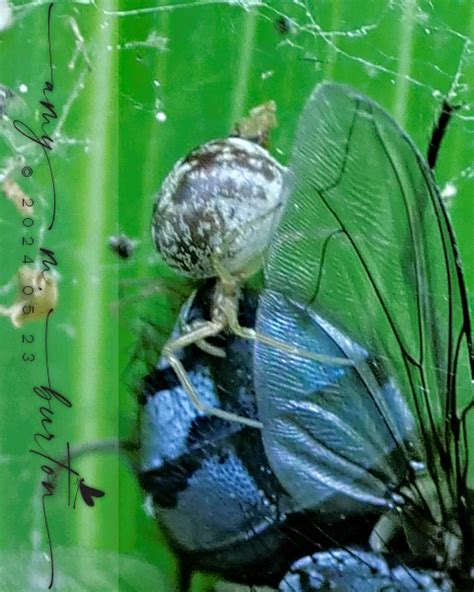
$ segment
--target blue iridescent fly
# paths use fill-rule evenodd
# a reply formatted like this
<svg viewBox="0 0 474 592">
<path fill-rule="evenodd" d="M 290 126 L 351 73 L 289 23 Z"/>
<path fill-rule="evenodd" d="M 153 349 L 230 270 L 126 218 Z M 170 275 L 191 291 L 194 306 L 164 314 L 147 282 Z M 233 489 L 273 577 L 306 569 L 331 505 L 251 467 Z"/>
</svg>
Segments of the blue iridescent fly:
<svg viewBox="0 0 474 592">
<path fill-rule="evenodd" d="M 369 509 L 362 516 L 345 519 L 328 511 L 319 514 L 316 520 L 314 511 L 297 511 L 291 498 L 278 482 L 267 460 L 260 430 L 213 416 L 207 416 L 194 407 L 167 360 L 163 359 L 142 381 L 140 389 L 141 408 L 139 482 L 149 497 L 146 505 L 167 535 L 170 543 L 181 560 L 181 590 L 188 589 L 184 583 L 194 569 L 213 571 L 235 582 L 277 585 L 292 561 L 329 545 L 326 530 L 342 544 L 353 545 L 368 538 L 379 515 Z M 181 351 L 180 360 L 199 396 L 209 404 L 224 411 L 256 418 L 257 412 L 253 378 L 253 355 L 251 343 L 226 332 L 213 340 L 212 345 L 226 352 L 225 361 L 193 345 Z M 174 335 L 182 334 L 182 328 L 194 320 L 208 318 L 215 283 L 212 279 L 201 286 L 183 307 Z M 239 299 L 239 320 L 243 325 L 253 327 L 258 299 L 256 294 L 243 289 Z"/>
<path fill-rule="evenodd" d="M 166 261 L 192 277 L 218 277 L 206 314 L 185 323 L 164 349 L 165 362 L 176 372 L 183 397 L 187 394 L 197 407 L 193 421 L 208 411 L 227 426 L 225 431 L 253 430 L 261 441 L 257 465 L 264 466 L 290 514 L 301 515 L 326 533 L 326 540 L 304 550 L 313 554 L 291 568 L 280 584 L 281 591 L 342 590 L 471 590 L 474 553 L 472 491 L 468 488 L 469 466 L 468 422 L 473 428 L 472 355 L 467 299 L 453 234 L 430 170 L 409 138 L 377 104 L 348 87 L 328 83 L 315 89 L 302 114 L 288 171 L 262 150 L 240 139 L 207 143 L 179 162 L 165 181 L 154 211 L 153 238 Z M 211 340 L 227 331 L 252 343 L 253 359 L 246 364 L 247 388 L 253 390 L 257 406 L 243 407 L 240 399 L 226 406 L 190 375 L 194 361 L 184 362 L 182 349 L 191 346 L 207 356 L 199 372 L 214 363 L 236 367 L 229 349 Z M 255 327 L 241 319 L 241 282 L 258 268 L 264 259 L 264 287 L 258 299 Z M 364 518 L 371 529 L 354 541 L 343 541 L 336 527 Z M 144 435 L 145 448 L 153 458 L 153 430 L 160 428 L 146 412 L 150 432 Z M 283 519 L 261 514 L 282 532 Z M 193 488 L 193 482 L 185 476 L 181 488 Z M 240 457 L 246 472 L 251 456 Z"/>
</svg>

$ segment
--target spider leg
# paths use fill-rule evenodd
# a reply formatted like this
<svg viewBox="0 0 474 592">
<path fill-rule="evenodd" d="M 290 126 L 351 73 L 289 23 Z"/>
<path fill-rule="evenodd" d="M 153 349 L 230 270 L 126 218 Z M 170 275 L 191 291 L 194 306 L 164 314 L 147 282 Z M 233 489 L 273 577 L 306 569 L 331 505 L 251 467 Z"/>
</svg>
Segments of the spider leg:
<svg viewBox="0 0 474 592">
<path fill-rule="evenodd" d="M 224 330 L 224 323 L 217 321 L 203 321 L 199 326 L 192 328 L 183 335 L 171 340 L 164 346 L 162 354 L 166 359 L 175 372 L 184 389 L 197 409 L 211 415 L 217 416 L 224 420 L 240 423 L 248 426 L 261 429 L 262 425 L 260 422 L 217 408 L 209 406 L 201 400 L 194 387 L 182 363 L 176 355 L 177 351 L 184 348 L 202 341 L 209 337 L 215 336 Z"/>
</svg>

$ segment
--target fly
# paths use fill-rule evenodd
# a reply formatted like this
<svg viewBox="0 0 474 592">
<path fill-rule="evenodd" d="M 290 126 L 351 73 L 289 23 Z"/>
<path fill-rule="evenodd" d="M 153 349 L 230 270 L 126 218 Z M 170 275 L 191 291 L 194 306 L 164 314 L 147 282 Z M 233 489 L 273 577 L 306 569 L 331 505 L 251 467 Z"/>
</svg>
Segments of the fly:
<svg viewBox="0 0 474 592">
<path fill-rule="evenodd" d="M 335 84 L 319 85 L 308 100 L 300 120 L 288 170 L 277 163 L 264 150 L 239 138 L 207 143 L 179 162 L 165 181 L 156 204 L 153 219 L 153 238 L 166 261 L 182 272 L 196 278 L 217 278 L 206 312 L 184 321 L 165 347 L 158 375 L 163 379 L 166 366 L 174 370 L 180 397 L 189 396 L 196 409 L 185 417 L 203 418 L 206 412 L 226 425 L 224 442 L 233 430 L 251 429 L 261 439 L 258 460 L 277 485 L 289 515 L 303 515 L 315 528 L 309 538 L 314 550 L 291 567 L 278 586 L 281 591 L 302 592 L 327 589 L 356 590 L 472 590 L 473 524 L 473 492 L 468 488 L 469 462 L 468 422 L 472 422 L 472 349 L 467 299 L 454 235 L 430 170 L 411 140 L 379 105 L 350 87 Z M 192 377 L 199 359 L 206 373 L 215 362 L 223 370 L 236 367 L 224 336 L 229 335 L 252 342 L 252 357 L 244 369 L 254 402 L 246 408 L 234 391 L 227 405 L 210 393 L 215 386 L 226 387 L 218 372 L 207 384 Z M 257 300 L 255 325 L 242 323 L 242 283 L 263 264 L 264 286 Z M 347 530 L 360 522 L 371 527 L 348 541 L 338 529 Z M 269 519 L 280 533 L 284 527 L 283 512 Z M 191 455 L 193 463 L 204 449 L 198 437 Z M 144 442 L 153 453 L 153 425 Z M 181 484 L 183 492 L 194 487 L 188 475 Z M 247 477 L 250 457 L 239 457 Z M 196 347 L 195 358 L 184 359 L 186 349 Z M 157 489 L 151 480 L 143 485 L 153 495 Z M 280 556 L 266 541 L 269 558 Z M 232 500 L 221 493 L 222 505 Z M 173 537 L 179 542 L 181 535 L 178 527 Z M 157 398 L 155 414 L 162 413 Z"/>
</svg>

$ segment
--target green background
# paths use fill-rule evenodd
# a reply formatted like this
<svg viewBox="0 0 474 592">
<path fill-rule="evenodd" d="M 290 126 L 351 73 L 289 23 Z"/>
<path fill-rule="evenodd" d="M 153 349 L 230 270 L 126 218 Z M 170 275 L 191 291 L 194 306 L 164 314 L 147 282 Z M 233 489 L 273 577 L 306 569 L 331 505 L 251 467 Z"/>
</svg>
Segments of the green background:
<svg viewBox="0 0 474 592">
<path fill-rule="evenodd" d="M 46 230 L 51 204 L 46 167 L 40 153 L 12 133 L 11 118 L 17 116 L 39 128 L 41 89 L 47 74 L 46 33 L 46 3 L 13 2 L 13 25 L 0 33 L 0 81 L 18 93 L 9 119 L 1 122 L 3 138 L 11 139 L 35 171 L 31 179 L 22 179 L 18 163 L 10 173 L 30 196 L 35 197 L 35 227 L 29 232 L 37 242 L 55 250 L 58 259 L 59 303 L 51 323 L 50 360 L 54 385 L 74 402 L 72 410 L 58 409 L 53 423 L 56 437 L 50 448 L 61 455 L 66 439 L 74 446 L 131 436 L 136 418 L 132 385 L 143 369 L 133 355 L 144 346 L 143 330 L 149 318 L 159 328 L 152 345 L 159 348 L 170 329 L 187 285 L 161 266 L 151 244 L 149 228 L 154 193 L 175 161 L 201 142 L 226 136 L 248 109 L 272 98 L 276 102 L 279 124 L 271 138 L 271 152 L 282 162 L 287 162 L 300 110 L 311 90 L 322 79 L 348 83 L 380 102 L 405 128 L 423 153 L 444 96 L 461 107 L 451 123 L 435 175 L 442 190 L 449 183 L 457 192 L 448 205 L 461 252 L 469 293 L 474 291 L 473 198 L 474 91 L 467 86 L 474 78 L 473 34 L 474 8 L 471 1 L 450 0 L 422 1 L 256 1 L 124 2 L 57 2 L 53 14 L 53 54 L 56 88 L 52 96 L 61 120 L 52 155 L 58 189 L 58 221 L 52 233 Z M 176 564 L 153 523 L 142 510 L 143 500 L 127 462 L 120 462 L 116 454 L 93 454 L 76 462 L 87 482 L 105 490 L 107 495 L 92 510 L 81 503 L 75 511 L 65 506 L 65 487 L 60 487 L 49 510 L 59 576 L 72 578 L 61 589 L 173 590 Z M 32 395 L 32 386 L 44 383 L 43 322 L 15 329 L 1 317 L 1 421 L 0 477 L 3 488 L 0 500 L 0 575 L 11 577 L 7 590 L 34 590 L 44 569 L 30 559 L 31 548 L 45 550 L 38 488 L 39 464 L 28 451 L 38 427 L 38 403 Z M 7 287 L 24 257 L 22 219 L 9 201 L 0 199 L 2 305 L 14 299 L 14 288 Z M 107 238 L 121 230 L 137 242 L 135 257 L 122 263 L 108 249 Z M 34 334 L 36 361 L 28 365 L 20 359 L 25 350 L 20 335 Z M 4 141 L 0 146 L 0 171 L 10 165 L 13 152 Z M 196 577 L 195 590 L 210 589 L 205 578 Z M 283 17 L 287 32 L 275 25 Z M 19 92 L 22 83 L 29 87 L 26 93 Z"/>
</svg>

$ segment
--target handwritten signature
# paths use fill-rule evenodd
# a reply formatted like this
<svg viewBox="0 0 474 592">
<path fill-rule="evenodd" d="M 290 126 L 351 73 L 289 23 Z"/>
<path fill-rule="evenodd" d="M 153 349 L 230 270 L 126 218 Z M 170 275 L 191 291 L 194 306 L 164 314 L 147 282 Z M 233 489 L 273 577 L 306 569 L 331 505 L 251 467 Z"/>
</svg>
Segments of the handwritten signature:
<svg viewBox="0 0 474 592">
<path fill-rule="evenodd" d="M 49 153 L 53 148 L 54 141 L 47 131 L 48 126 L 58 117 L 54 105 L 49 98 L 49 94 L 54 92 L 54 72 L 52 51 L 51 20 L 54 5 L 52 2 L 48 7 L 47 27 L 48 37 L 49 73 L 49 80 L 45 81 L 42 91 L 43 99 L 39 101 L 40 105 L 46 110 L 42 112 L 41 136 L 39 136 L 29 125 L 22 121 L 17 119 L 13 121 L 13 125 L 18 132 L 38 145 L 42 148 L 49 169 L 52 193 L 52 212 L 48 230 L 52 230 L 56 217 L 56 201 L 57 203 L 55 177 Z"/>
<path fill-rule="evenodd" d="M 39 409 L 39 421 L 41 428 L 33 435 L 36 446 L 28 451 L 38 456 L 45 461 L 41 466 L 43 477 L 41 482 L 42 490 L 42 505 L 44 522 L 47 535 L 51 568 L 48 589 L 53 587 L 55 569 L 52 537 L 49 525 L 46 502 L 48 498 L 55 494 L 57 477 L 61 470 L 66 470 L 68 479 L 68 506 L 75 506 L 78 493 L 80 493 L 83 500 L 89 507 L 93 507 L 95 503 L 94 498 L 104 497 L 105 493 L 101 490 L 87 485 L 84 478 L 71 465 L 70 443 L 66 441 L 66 451 L 64 456 L 58 459 L 49 454 L 44 445 L 54 439 L 55 435 L 51 428 L 53 423 L 54 409 L 54 404 L 69 408 L 73 407 L 71 401 L 52 386 L 49 361 L 48 335 L 50 318 L 53 312 L 52 308 L 46 317 L 44 340 L 45 366 L 47 381 L 47 385 L 35 386 L 32 392 L 42 400 Z M 72 477 L 76 478 L 76 492 L 72 494 Z"/>
<path fill-rule="evenodd" d="M 54 310 L 50 309 L 45 320 L 44 343 L 45 369 L 46 377 L 45 384 L 33 387 L 33 392 L 40 400 L 38 411 L 38 420 L 39 426 L 33 437 L 35 446 L 28 451 L 41 459 L 42 510 L 49 549 L 50 571 L 49 589 L 53 587 L 55 573 L 54 550 L 47 509 L 47 501 L 55 494 L 59 472 L 66 471 L 68 487 L 68 505 L 74 508 L 79 493 L 84 502 L 90 507 L 95 506 L 95 498 L 103 497 L 105 493 L 101 490 L 86 484 L 85 480 L 72 465 L 70 443 L 66 441 L 64 454 L 60 457 L 56 457 L 46 448 L 56 437 L 53 428 L 55 411 L 59 408 L 71 409 L 72 403 L 68 397 L 54 387 L 50 369 L 48 339 L 51 316 Z M 49 70 L 49 79 L 45 81 L 42 90 L 42 98 L 38 101 L 42 108 L 40 133 L 21 120 L 13 120 L 13 126 L 17 131 L 42 149 L 49 171 L 52 194 L 52 209 L 48 231 L 52 230 L 56 221 L 57 197 L 55 179 L 51 155 L 54 145 L 54 141 L 50 127 L 58 117 L 57 111 L 51 97 L 54 92 L 54 74 L 51 25 L 54 2 L 48 5 L 47 21 Z M 42 276 L 46 279 L 45 273 L 58 265 L 54 250 L 42 246 L 40 253 L 42 260 Z"/>
</svg>

